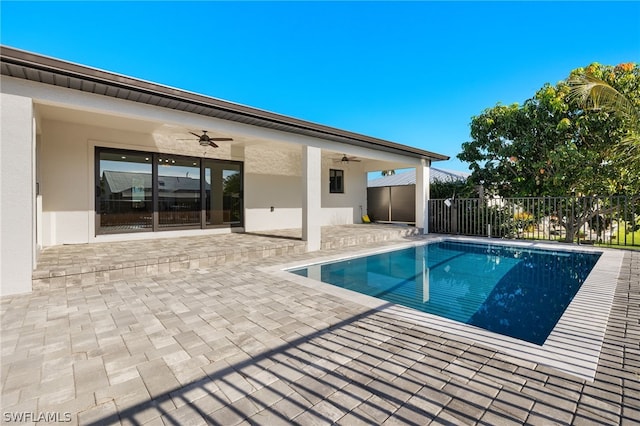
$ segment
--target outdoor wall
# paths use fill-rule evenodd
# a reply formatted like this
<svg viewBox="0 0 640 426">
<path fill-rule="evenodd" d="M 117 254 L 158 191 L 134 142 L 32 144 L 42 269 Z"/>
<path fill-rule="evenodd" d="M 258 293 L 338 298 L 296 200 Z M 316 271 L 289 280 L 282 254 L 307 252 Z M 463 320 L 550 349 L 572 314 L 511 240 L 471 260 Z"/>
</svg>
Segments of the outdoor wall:
<svg viewBox="0 0 640 426">
<path fill-rule="evenodd" d="M 245 148 L 244 153 L 245 162 L 244 167 L 245 176 L 244 185 L 245 220 L 245 231 L 250 232 L 279 229 L 298 228 L 302 226 L 301 215 L 302 198 L 301 173 L 301 151 L 297 149 L 284 150 L 258 145 L 252 145 Z"/>
<path fill-rule="evenodd" d="M 197 144 L 178 144 L 166 138 L 143 133 L 51 120 L 42 120 L 40 155 L 40 192 L 42 196 L 42 246 L 46 246 L 142 238 L 153 238 L 195 234 L 196 230 L 156 233 L 104 235 L 95 237 L 94 188 L 94 149 L 99 146 L 155 152 L 169 152 L 184 155 L 202 156 Z M 295 146 L 276 149 L 259 145 L 249 145 L 243 152 L 233 154 L 228 150 L 215 150 L 216 158 L 229 159 L 244 161 L 245 179 L 244 183 L 245 231 L 299 228 L 302 222 L 301 150 Z M 366 210 L 366 175 L 360 163 L 336 164 L 329 158 L 325 158 L 322 163 L 321 226 L 360 223 L 361 209 Z M 345 194 L 329 194 L 329 168 L 345 170 Z M 206 233 L 229 232 L 224 230 L 207 230 Z"/>
<path fill-rule="evenodd" d="M 90 206 L 89 201 L 88 183 L 89 175 L 87 160 L 88 153 L 87 144 L 87 136 L 91 133 L 89 129 L 60 122 L 42 121 L 42 140 L 40 150 L 40 192 L 42 196 L 43 246 L 72 243 L 87 243 L 89 226 L 88 222 Z"/>
<path fill-rule="evenodd" d="M 255 146 L 245 148 L 245 230 L 249 232 L 282 229 L 300 228 L 302 224 L 302 206 L 301 151 L 297 149 L 275 150 L 271 148 Z M 360 223 L 361 219 L 360 206 L 366 209 L 366 175 L 360 163 L 351 163 L 347 165 L 336 164 L 329 157 L 322 160 L 321 226 Z M 330 194 L 329 189 L 329 168 L 345 170 L 345 194 Z"/>
<path fill-rule="evenodd" d="M 35 261 L 34 253 L 35 245 L 34 221 L 35 211 L 35 127 L 32 101 L 30 98 L 1 94 L 0 101 L 0 222 L 2 231 L 0 235 L 0 296 L 31 291 L 31 275 Z"/>
<path fill-rule="evenodd" d="M 252 173 L 245 173 L 245 230 L 249 232 L 279 229 L 298 228 L 302 226 L 301 205 L 301 176 L 277 176 Z"/>
<path fill-rule="evenodd" d="M 94 146 L 113 146 L 128 149 L 155 150 L 156 148 L 150 135 L 139 134 L 113 129 L 48 120 L 43 120 L 42 125 L 41 160 L 41 173 L 40 192 L 42 196 L 43 237 L 43 246 L 84 243 L 90 242 L 95 234 L 94 197 Z"/>
<path fill-rule="evenodd" d="M 322 176 L 322 225 L 335 225 L 361 223 L 361 216 L 366 213 L 367 176 L 361 163 L 357 162 L 352 162 L 345 164 L 339 163 L 335 163 L 331 157 L 323 161 Z M 344 193 L 330 193 L 329 188 L 329 169 L 336 169 L 344 171 L 345 184 Z"/>
<path fill-rule="evenodd" d="M 42 243 L 44 247 L 55 245 L 147 238 L 157 238 L 208 233 L 228 233 L 229 229 L 193 230 L 171 231 L 151 233 L 119 234 L 95 236 L 94 187 L 95 187 L 94 156 L 96 146 L 196 156 L 202 156 L 202 149 L 196 144 L 180 143 L 150 134 L 43 119 L 40 149 L 40 192 L 42 196 Z M 223 149 L 216 152 L 218 158 L 242 160 L 231 156 L 230 150 Z"/>
</svg>

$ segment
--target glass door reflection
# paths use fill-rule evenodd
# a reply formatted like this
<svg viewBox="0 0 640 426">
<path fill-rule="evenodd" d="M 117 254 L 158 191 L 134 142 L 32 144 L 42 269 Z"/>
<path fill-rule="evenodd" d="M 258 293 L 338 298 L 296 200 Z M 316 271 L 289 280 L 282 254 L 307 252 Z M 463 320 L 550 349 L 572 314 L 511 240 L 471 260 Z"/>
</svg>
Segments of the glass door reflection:
<svg viewBox="0 0 640 426">
<path fill-rule="evenodd" d="M 98 159 L 99 166 L 98 173 L 97 203 L 96 210 L 98 219 L 97 228 L 105 233 L 120 232 L 130 232 L 151 230 L 153 222 L 152 181 L 152 157 L 148 154 L 132 152 L 105 151 L 100 152 Z"/>
<path fill-rule="evenodd" d="M 200 176 L 200 165 L 197 159 L 166 155 L 160 155 L 158 159 L 158 224 L 160 228 L 200 226 L 201 222 L 201 199 Z"/>
<path fill-rule="evenodd" d="M 205 205 L 204 203 L 206 225 L 221 225 L 225 224 L 238 225 L 242 224 L 242 179 L 241 166 L 238 164 L 222 163 L 218 161 L 209 161 L 205 160 L 204 167 L 205 189 Z"/>
</svg>

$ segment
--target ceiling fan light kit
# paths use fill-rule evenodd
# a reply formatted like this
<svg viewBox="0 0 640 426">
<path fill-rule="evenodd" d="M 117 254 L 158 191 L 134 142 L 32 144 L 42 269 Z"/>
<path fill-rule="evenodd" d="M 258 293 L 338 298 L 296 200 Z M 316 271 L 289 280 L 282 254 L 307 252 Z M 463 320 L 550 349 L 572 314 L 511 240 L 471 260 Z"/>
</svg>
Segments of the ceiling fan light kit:
<svg viewBox="0 0 640 426">
<path fill-rule="evenodd" d="M 349 157 L 345 154 L 343 154 L 343 156 L 339 159 L 334 159 L 334 162 L 339 162 L 343 164 L 344 165 L 348 165 L 348 163 L 353 162 L 361 162 L 361 160 L 360 160 L 355 157 Z"/>
<path fill-rule="evenodd" d="M 206 130 L 202 130 L 202 135 L 189 131 L 189 133 L 197 137 L 198 141 L 201 146 L 206 147 L 210 146 L 214 148 L 218 148 L 218 145 L 213 141 L 233 141 L 233 138 L 223 138 L 225 137 L 217 138 L 212 138 L 208 136 Z M 190 139 L 178 139 L 181 140 L 192 140 Z"/>
</svg>

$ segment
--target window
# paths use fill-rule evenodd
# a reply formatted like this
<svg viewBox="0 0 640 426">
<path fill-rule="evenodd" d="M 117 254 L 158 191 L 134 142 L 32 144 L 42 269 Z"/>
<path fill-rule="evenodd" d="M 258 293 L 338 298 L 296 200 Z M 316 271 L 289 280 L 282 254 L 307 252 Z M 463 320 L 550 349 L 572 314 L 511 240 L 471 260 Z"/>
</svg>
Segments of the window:
<svg viewBox="0 0 640 426">
<path fill-rule="evenodd" d="M 330 169 L 329 173 L 330 175 L 330 193 L 344 193 L 344 170 Z"/>
<path fill-rule="evenodd" d="M 242 226 L 243 196 L 242 162 L 207 159 L 174 155 L 149 153 L 101 148 L 96 148 L 96 234 L 151 231 L 228 226 Z"/>
</svg>

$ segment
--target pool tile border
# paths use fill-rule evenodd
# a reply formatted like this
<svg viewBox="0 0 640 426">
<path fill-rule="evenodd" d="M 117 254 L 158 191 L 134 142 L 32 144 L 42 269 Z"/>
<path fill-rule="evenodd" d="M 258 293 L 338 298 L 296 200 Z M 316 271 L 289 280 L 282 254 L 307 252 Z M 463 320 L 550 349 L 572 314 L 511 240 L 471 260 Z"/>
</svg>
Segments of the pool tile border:
<svg viewBox="0 0 640 426">
<path fill-rule="evenodd" d="M 387 246 L 382 249 L 368 249 L 355 251 L 349 254 L 333 255 L 261 268 L 265 272 L 286 280 L 349 300 L 370 308 L 386 312 L 412 322 L 461 337 L 496 349 L 528 366 L 532 363 L 546 365 L 589 381 L 594 381 L 618 278 L 624 256 L 624 251 L 596 247 L 574 246 L 555 243 L 444 236 L 427 236 L 419 240 Z M 391 303 L 366 295 L 287 272 L 290 269 L 382 253 L 446 240 L 450 241 L 486 243 L 556 251 L 572 251 L 602 253 L 600 258 L 546 341 L 542 346 L 505 336 L 465 324 Z"/>
</svg>

